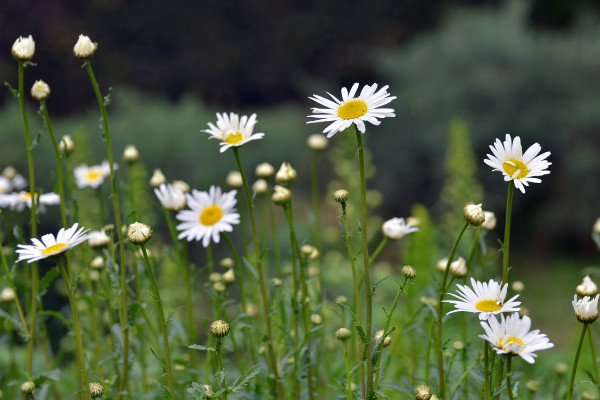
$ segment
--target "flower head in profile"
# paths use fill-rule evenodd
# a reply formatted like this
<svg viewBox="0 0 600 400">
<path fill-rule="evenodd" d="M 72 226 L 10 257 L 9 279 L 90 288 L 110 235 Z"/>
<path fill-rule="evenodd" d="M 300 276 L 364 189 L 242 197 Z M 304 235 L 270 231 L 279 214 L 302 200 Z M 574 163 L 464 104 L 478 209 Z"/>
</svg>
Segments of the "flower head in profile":
<svg viewBox="0 0 600 400">
<path fill-rule="evenodd" d="M 162 183 L 159 187 L 154 189 L 155 194 L 165 209 L 171 211 L 178 211 L 183 209 L 186 205 L 186 200 L 184 192 L 177 186 L 172 184 L 166 184 Z"/>
<path fill-rule="evenodd" d="M 0 194 L 0 208 L 7 208 L 21 212 L 27 207 L 31 208 L 32 202 L 32 198 L 31 193 L 23 191 L 17 193 L 15 192 L 7 194 Z M 57 194 L 52 192 L 50 193 L 45 193 L 37 196 L 37 203 L 41 212 L 45 212 L 45 205 L 56 205 L 60 204 L 60 196 Z"/>
<path fill-rule="evenodd" d="M 575 293 L 572 303 L 575 313 L 577 318 L 580 322 L 589 324 L 594 322 L 598 317 L 598 300 L 600 295 L 597 295 L 593 298 L 584 295 L 583 299 L 577 300 L 577 296 Z"/>
<path fill-rule="evenodd" d="M 331 99 L 316 95 L 308 97 L 326 108 L 312 108 L 313 114 L 308 116 L 310 118 L 315 118 L 307 123 L 318 123 L 323 122 L 330 123 L 323 131 L 329 137 L 348 128 L 354 123 L 361 133 L 365 133 L 365 121 L 378 126 L 381 118 L 396 116 L 392 108 L 380 108 L 396 98 L 387 92 L 388 86 L 383 86 L 381 89 L 377 90 L 378 85 L 374 83 L 373 85 L 365 85 L 357 96 L 359 84 L 355 83 L 349 91 L 344 87 L 341 91 L 342 96 L 341 100 L 328 93 Z"/>
<path fill-rule="evenodd" d="M 505 318 L 502 314 L 500 323 L 495 317 L 490 318 L 486 321 L 482 321 L 481 325 L 485 331 L 485 335 L 479 335 L 479 337 L 491 343 L 494 347 L 497 354 L 502 354 L 517 355 L 524 359 L 528 363 L 533 364 L 537 356 L 536 351 L 548 349 L 554 346 L 545 334 L 541 334 L 539 330 L 530 331 L 531 325 L 531 320 L 527 315 L 520 318 L 517 312 Z"/>
<path fill-rule="evenodd" d="M 78 229 L 78 224 L 76 223 L 69 229 L 61 228 L 56 236 L 49 234 L 42 236 L 41 240 L 34 238 L 31 239 L 33 245 L 28 245 L 18 244 L 16 252 L 19 256 L 17 262 L 25 260 L 30 263 L 46 258 L 58 255 L 65 252 L 87 240 L 89 236 L 86 229 L 82 227 Z"/>
<path fill-rule="evenodd" d="M 111 242 L 112 238 L 106 234 L 105 228 L 97 231 L 92 231 L 89 233 L 88 242 L 91 248 L 99 249 L 108 246 Z"/>
<path fill-rule="evenodd" d="M 393 218 L 383 223 L 382 227 L 382 231 L 385 237 L 392 240 L 397 240 L 402 239 L 406 235 L 414 232 L 419 231 L 419 228 L 411 226 L 411 224 L 406 222 L 404 218 Z"/>
<path fill-rule="evenodd" d="M 87 165 L 83 164 L 79 166 L 74 169 L 74 174 L 76 182 L 76 185 L 80 188 L 88 187 L 97 188 L 101 185 L 106 177 L 110 175 L 110 166 L 107 161 L 103 161 L 102 164 L 89 167 Z M 114 164 L 114 168 L 116 169 L 118 165 Z"/>
<path fill-rule="evenodd" d="M 240 224 L 240 217 L 235 208 L 237 202 L 236 197 L 236 190 L 223 193 L 220 187 L 211 186 L 208 192 L 195 190 L 186 195 L 188 209 L 180 211 L 176 217 L 181 223 L 176 227 L 180 232 L 178 236 L 179 239 L 185 238 L 189 241 L 196 240 L 202 240 L 202 246 L 207 247 L 211 240 L 218 244 L 220 240 L 220 232 L 230 232 L 234 229 L 232 225 Z"/>
<path fill-rule="evenodd" d="M 15 59 L 23 61 L 30 60 L 33 58 L 35 51 L 35 42 L 32 37 L 32 34 L 27 37 L 19 37 L 14 43 L 11 50 L 12 54 Z"/>
<path fill-rule="evenodd" d="M 507 292 L 508 284 L 501 285 L 492 279 L 487 283 L 477 281 L 471 277 L 471 284 L 473 288 L 463 285 L 457 284 L 459 294 L 448 293 L 459 300 L 444 300 L 444 302 L 455 304 L 455 310 L 449 312 L 448 314 L 461 311 L 466 312 L 479 313 L 479 320 L 487 320 L 491 315 L 506 312 L 519 311 L 518 306 L 522 303 L 514 301 L 518 296 L 517 295 L 505 301 Z"/>
<path fill-rule="evenodd" d="M 209 122 L 208 127 L 210 128 L 202 131 L 210 134 L 210 138 L 214 138 L 220 140 L 221 149 L 220 152 L 224 152 L 231 147 L 236 147 L 241 146 L 250 141 L 263 138 L 264 133 L 253 133 L 254 126 L 257 122 L 255 113 L 249 116 L 244 115 L 240 117 L 235 113 L 216 113 L 217 119 L 216 125 Z"/>
<path fill-rule="evenodd" d="M 76 57 L 85 59 L 91 57 L 95 53 L 97 49 L 98 43 L 93 42 L 87 35 L 80 34 L 76 43 L 73 49 L 74 54 Z"/>
<path fill-rule="evenodd" d="M 487 154 L 488 158 L 483 161 L 495 170 L 503 173 L 505 181 L 514 181 L 514 185 L 523 193 L 525 193 L 525 187 L 532 183 L 541 183 L 538 177 L 551 173 L 547 168 L 552 164 L 545 159 L 550 155 L 550 151 L 540 154 L 541 147 L 538 143 L 534 143 L 523 155 L 520 137 L 516 136 L 513 140 L 508 133 L 503 144 L 498 138 L 490 148 L 493 154 Z"/>
</svg>

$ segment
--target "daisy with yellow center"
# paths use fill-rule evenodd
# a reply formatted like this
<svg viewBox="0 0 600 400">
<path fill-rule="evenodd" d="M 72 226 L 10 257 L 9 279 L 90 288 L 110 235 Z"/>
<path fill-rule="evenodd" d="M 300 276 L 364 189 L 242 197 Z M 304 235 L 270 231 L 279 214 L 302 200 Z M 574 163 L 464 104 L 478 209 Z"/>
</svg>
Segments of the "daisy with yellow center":
<svg viewBox="0 0 600 400">
<path fill-rule="evenodd" d="M 216 113 L 217 119 L 216 125 L 208 123 L 209 128 L 202 131 L 210 134 L 210 138 L 215 138 L 221 141 L 221 147 L 220 152 L 224 152 L 231 147 L 236 147 L 241 146 L 250 141 L 263 138 L 264 133 L 252 133 L 254 126 L 257 122 L 255 113 L 249 116 L 243 115 L 240 117 L 235 113 Z"/>
<path fill-rule="evenodd" d="M 515 186 L 523 193 L 525 193 L 525 187 L 532 183 L 539 183 L 542 181 L 537 177 L 551 173 L 546 169 L 552 164 L 545 159 L 552 153 L 548 152 L 540 154 L 541 148 L 539 144 L 534 142 L 523 155 L 520 137 L 516 136 L 513 140 L 508 133 L 503 144 L 498 138 L 490 148 L 493 154 L 487 154 L 488 158 L 483 161 L 495 170 L 503 173 L 505 181 L 513 180 Z"/>
<path fill-rule="evenodd" d="M 520 318 L 517 312 L 505 318 L 502 314 L 500 323 L 495 317 L 490 318 L 486 321 L 480 323 L 486 334 L 478 336 L 491 343 L 495 349 L 497 354 L 517 355 L 524 359 L 528 363 L 533 364 L 537 356 L 536 351 L 548 349 L 554 346 L 545 334 L 541 334 L 539 330 L 530 331 L 531 325 L 531 320 L 527 315 Z"/>
<path fill-rule="evenodd" d="M 110 176 L 110 164 L 105 160 L 102 164 L 89 167 L 87 165 L 83 164 L 79 166 L 74 169 L 74 174 L 76 182 L 77 187 L 80 188 L 88 187 L 97 188 L 101 185 L 106 177 Z M 114 167 L 117 169 L 117 165 L 115 163 Z"/>
<path fill-rule="evenodd" d="M 32 201 L 32 197 L 31 193 L 22 191 L 23 192 L 4 194 L 0 195 L 0 208 L 7 208 L 21 212 L 27 207 L 31 208 Z M 45 193 L 37 196 L 37 203 L 41 212 L 45 212 L 45 205 L 56 205 L 60 204 L 60 197 L 57 193 Z"/>
<path fill-rule="evenodd" d="M 233 226 L 240 223 L 240 217 L 235 208 L 237 202 L 236 197 L 237 190 L 223 193 L 220 187 L 211 186 L 208 192 L 193 190 L 191 194 L 186 194 L 187 205 L 190 209 L 183 210 L 178 213 L 176 217 L 181 223 L 176 227 L 180 232 L 177 239 L 185 238 L 189 241 L 196 240 L 202 240 L 203 247 L 208 247 L 211 240 L 218 244 L 220 240 L 219 232 L 232 232 Z"/>
<path fill-rule="evenodd" d="M 361 133 L 365 133 L 365 121 L 378 126 L 381 118 L 396 116 L 392 108 L 380 108 L 397 98 L 387 92 L 388 86 L 386 85 L 377 91 L 378 84 L 369 85 L 365 85 L 357 96 L 359 84 L 355 83 L 349 91 L 345 87 L 341 89 L 342 96 L 341 100 L 327 92 L 331 99 L 316 95 L 308 98 L 322 105 L 327 108 L 312 108 L 313 114 L 307 117 L 316 119 L 307 123 L 316 123 L 325 122 L 330 123 L 323 131 L 329 137 L 348 128 L 354 123 Z"/>
<path fill-rule="evenodd" d="M 17 262 L 25 260 L 30 263 L 46 258 L 56 256 L 63 253 L 81 243 L 88 240 L 89 236 L 86 229 L 82 227 L 78 229 L 78 224 L 76 223 L 69 229 L 61 228 L 56 236 L 49 234 L 42 236 L 41 240 L 34 238 L 31 239 L 33 245 L 27 245 L 19 244 L 16 252 L 19 256 Z"/>
<path fill-rule="evenodd" d="M 479 320 L 487 320 L 491 315 L 506 312 L 519 311 L 518 306 L 522 303 L 514 301 L 518 296 L 518 294 L 505 302 L 507 292 L 508 284 L 501 285 L 495 281 L 491 279 L 488 283 L 476 281 L 475 279 L 471 278 L 472 289 L 466 285 L 457 284 L 459 294 L 448 293 L 459 300 L 443 300 L 446 302 L 454 304 L 456 309 L 447 314 L 461 311 L 466 312 L 479 313 Z"/>
</svg>

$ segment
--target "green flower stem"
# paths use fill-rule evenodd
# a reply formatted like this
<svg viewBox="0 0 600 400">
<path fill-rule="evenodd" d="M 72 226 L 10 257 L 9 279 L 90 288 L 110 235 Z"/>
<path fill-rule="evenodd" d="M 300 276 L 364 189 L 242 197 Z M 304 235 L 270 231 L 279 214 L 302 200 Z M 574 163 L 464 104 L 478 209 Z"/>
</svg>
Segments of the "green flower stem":
<svg viewBox="0 0 600 400">
<path fill-rule="evenodd" d="M 151 267 L 147 252 L 144 244 L 142 243 L 140 247 L 142 251 L 146 270 L 152 285 L 153 294 L 158 310 L 157 316 L 158 316 L 160 328 L 162 333 L 163 339 L 164 352 L 168 384 L 172 399 L 176 399 L 174 387 L 174 383 L 170 356 L 168 332 L 161 299 L 157 282 L 152 267 Z"/>
<path fill-rule="evenodd" d="M 222 236 L 223 235 L 230 249 L 232 256 L 234 260 L 236 270 L 235 271 L 238 276 L 238 280 L 240 285 L 242 312 L 246 312 L 246 308 L 247 302 L 245 290 L 245 282 L 242 263 L 238 253 L 232 240 L 227 232 L 222 232 Z"/>
<path fill-rule="evenodd" d="M 428 338 L 427 343 L 426 357 L 425 368 L 425 381 L 429 381 L 430 370 L 431 354 L 432 340 L 431 340 L 434 336 L 434 328 L 435 316 L 432 316 L 430 323 L 429 329 L 429 333 L 427 337 Z"/>
<path fill-rule="evenodd" d="M 481 233 L 482 229 L 480 225 L 479 227 L 476 228 L 470 250 L 466 261 L 467 272 L 468 274 L 471 270 L 472 261 L 477 251 L 479 240 Z"/>
<path fill-rule="evenodd" d="M 376 259 L 387 244 L 389 240 L 388 236 L 384 236 L 382 240 L 378 246 L 372 254 L 369 260 L 370 266 L 374 263 Z"/>
<path fill-rule="evenodd" d="M 507 365 L 506 384 L 508 396 L 510 400 L 515 400 L 514 397 L 513 393 L 512 380 L 512 368 L 511 364 L 513 355 L 508 355 L 507 358 Z"/>
<path fill-rule="evenodd" d="M 374 388 L 377 390 L 379 383 L 379 379 L 381 368 L 380 368 L 382 356 L 383 348 L 383 344 L 385 340 L 389 335 L 389 328 L 392 316 L 396 308 L 400 295 L 404 292 L 404 288 L 407 283 L 408 279 L 406 276 L 403 283 L 398 289 L 390 311 L 387 315 L 386 323 L 383 331 L 384 333 L 380 340 L 378 346 L 375 350 L 375 352 L 379 352 L 379 356 L 377 357 L 376 370 L 376 375 Z"/>
<path fill-rule="evenodd" d="M 119 255 L 121 278 L 120 283 L 121 287 L 120 308 L 119 316 L 122 336 L 122 367 L 120 387 L 119 400 L 123 397 L 122 393 L 127 391 L 128 373 L 129 335 L 128 317 L 127 296 L 127 280 L 124 237 L 121 227 L 122 226 L 118 194 L 114 168 L 114 162 L 108 118 L 105 101 L 102 96 L 89 59 L 85 59 L 84 64 L 93 88 L 102 116 L 102 122 L 104 130 L 104 139 L 106 143 L 108 160 L 110 171 L 112 189 L 111 194 L 113 204 L 115 223 L 115 229 L 118 235 L 119 247 Z"/>
<path fill-rule="evenodd" d="M 3 251 L 1 250 L 2 240 L 2 232 L 0 229 L 0 257 L 1 261 L 6 273 L 6 279 L 9 287 L 15 291 L 15 303 L 23 328 L 26 338 L 29 338 L 30 334 L 25 316 L 24 315 L 23 311 L 16 287 L 12 278 L 10 269 Z"/>
<path fill-rule="evenodd" d="M 279 243 L 279 238 L 277 230 L 277 226 L 275 217 L 274 210 L 273 202 L 268 199 L 266 202 L 269 209 L 269 218 L 271 227 L 271 231 L 273 243 L 273 249 L 275 256 L 275 263 L 277 276 L 280 280 L 283 277 L 282 273 L 282 269 L 281 254 Z M 269 184 L 267 191 L 269 194 L 271 189 Z"/>
<path fill-rule="evenodd" d="M 486 399 L 489 400 L 491 399 L 491 373 L 489 363 L 489 350 L 490 348 L 489 343 L 486 339 L 484 342 L 484 394 Z"/>
<path fill-rule="evenodd" d="M 73 322 L 73 328 L 75 336 L 77 352 L 77 359 L 79 371 L 80 383 L 80 390 L 83 386 L 84 395 L 83 398 L 87 399 L 91 399 L 88 376 L 85 359 L 85 354 L 83 346 L 83 342 L 77 307 L 75 288 L 62 261 L 60 256 L 56 258 L 58 265 L 60 271 L 67 287 Z"/>
<path fill-rule="evenodd" d="M 510 239 L 511 219 L 513 198 L 514 188 L 514 180 L 509 181 L 507 199 L 506 214 L 505 225 L 504 240 L 502 248 L 503 250 L 503 277 L 502 286 L 508 283 L 509 256 Z"/>
<path fill-rule="evenodd" d="M 222 385 L 220 384 L 216 387 L 220 386 L 223 390 L 223 400 L 227 400 L 228 392 L 227 386 L 225 380 L 225 376 L 221 350 L 222 348 L 222 338 L 218 337 L 220 338 L 217 338 L 216 349 L 218 367 L 218 371 L 223 371 L 223 380 Z M 219 380 L 217 377 L 217 381 L 220 382 Z"/>
<path fill-rule="evenodd" d="M 30 212 L 31 237 L 37 237 L 37 208 L 34 166 L 33 153 L 33 146 L 30 133 L 26 110 L 24 92 L 24 61 L 18 60 L 18 96 L 23 122 L 26 139 L 30 193 L 32 197 Z M 37 319 L 38 305 L 39 277 L 39 263 L 32 263 L 31 278 L 31 294 L 30 317 L 30 331 L 32 334 L 27 337 L 27 368 L 29 375 L 33 376 L 33 361 L 34 337 L 33 332 L 35 332 Z"/>
<path fill-rule="evenodd" d="M 298 302 L 299 283 L 297 261 L 297 253 L 296 243 L 293 236 L 292 229 L 289 230 L 290 242 L 290 258 L 292 270 L 292 287 L 291 304 L 293 315 L 293 343 L 294 355 L 297 361 L 300 351 L 299 339 L 300 311 L 300 305 Z M 299 373 L 298 375 L 299 362 L 295 362 L 293 367 L 292 380 L 293 392 L 296 399 L 300 400 Z M 289 223 L 289 218 L 287 209 L 290 205 L 284 205 L 284 212 Z M 303 310 L 303 301 L 301 301 Z"/>
<path fill-rule="evenodd" d="M 588 331 L 588 335 L 590 350 L 591 350 L 590 354 L 592 359 L 596 381 L 596 387 L 598 391 L 598 392 L 600 396 L 600 372 L 598 368 L 598 363 L 596 353 L 592 336 L 592 331 L 590 328 Z"/>
<path fill-rule="evenodd" d="M 567 400 L 571 400 L 573 395 L 575 379 L 577 368 L 579 358 L 584 338 L 589 324 L 584 323 L 578 344 L 571 375 Z"/>
<path fill-rule="evenodd" d="M 321 249 L 321 238 L 320 231 L 321 227 L 320 208 L 319 183 L 319 152 L 314 150 L 311 159 L 311 196 L 313 212 L 315 218 L 314 225 L 314 237 L 315 243 L 318 249 Z"/>
<path fill-rule="evenodd" d="M 101 186 L 100 186 L 95 189 L 95 193 L 98 204 L 98 222 L 99 226 L 102 226 L 106 224 L 106 221 L 104 209 L 104 200 Z"/>
<path fill-rule="evenodd" d="M 242 177 L 244 191 L 247 202 L 249 216 L 251 224 L 252 235 L 255 253 L 255 257 L 263 306 L 266 325 L 267 337 L 267 344 L 270 369 L 274 376 L 279 400 L 283 400 L 284 395 L 279 373 L 276 362 L 273 346 L 273 341 L 272 326 L 270 312 L 270 304 L 268 296 L 265 276 L 262 264 L 260 249 L 258 241 L 258 237 L 254 215 L 252 198 L 249 189 L 247 179 L 241 161 L 237 147 L 233 147 L 233 150 L 238 168 Z"/>
<path fill-rule="evenodd" d="M 467 313 L 463 312 L 461 316 L 461 332 L 463 347 L 461 351 L 463 367 L 463 374 L 468 374 L 469 367 L 468 366 L 467 340 Z M 468 400 L 468 383 L 467 381 L 463 387 L 463 398 Z"/>
<path fill-rule="evenodd" d="M 457 237 L 450 253 L 440 286 L 440 290 L 437 307 L 437 334 L 436 347 L 438 368 L 439 386 L 439 396 L 441 400 L 445 400 L 446 398 L 444 377 L 443 354 L 442 342 L 443 340 L 443 301 L 446 290 L 446 283 L 450 268 L 450 265 L 453 259 L 460 241 L 469 224 L 467 221 L 465 221 Z"/>
<path fill-rule="evenodd" d="M 473 369 L 477 364 L 481 362 L 481 358 L 477 358 L 469 367 L 468 370 L 464 371 L 463 373 L 460 377 L 455 383 L 451 391 L 449 398 L 455 398 L 455 396 L 456 392 L 461 384 L 469 375 L 469 370 Z M 465 397 L 461 397 L 461 399 L 466 399 Z M 464 384 L 467 385 L 467 383 Z"/>
<path fill-rule="evenodd" d="M 367 399 L 371 400 L 375 395 L 373 388 L 373 358 L 370 356 L 372 351 L 372 313 L 373 309 L 372 302 L 372 290 L 370 282 L 370 263 L 368 245 L 367 222 L 366 187 L 364 151 L 362 136 L 354 123 L 353 125 L 357 141 L 357 147 L 359 158 L 359 163 L 361 186 L 361 236 L 362 242 L 363 264 L 365 280 L 366 302 L 366 327 L 365 334 L 368 341 L 364 353 L 367 359 Z"/>
<path fill-rule="evenodd" d="M 346 369 L 347 383 L 347 390 L 348 400 L 353 400 L 352 388 L 351 375 L 350 361 L 348 351 L 348 344 L 344 342 L 344 353 Z"/>
<path fill-rule="evenodd" d="M 210 241 L 206 249 L 207 263 L 209 274 L 212 274 L 214 271 L 214 260 L 212 247 L 212 243 Z"/>
</svg>

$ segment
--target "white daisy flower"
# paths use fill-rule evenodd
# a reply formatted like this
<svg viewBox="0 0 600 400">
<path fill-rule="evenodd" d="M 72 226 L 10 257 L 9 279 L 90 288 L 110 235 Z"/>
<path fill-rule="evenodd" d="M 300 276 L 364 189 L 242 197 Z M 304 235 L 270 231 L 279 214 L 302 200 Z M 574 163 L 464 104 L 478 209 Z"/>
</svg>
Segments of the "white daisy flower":
<svg viewBox="0 0 600 400">
<path fill-rule="evenodd" d="M 220 187 L 211 186 L 208 192 L 193 190 L 191 194 L 186 194 L 187 204 L 190 210 L 183 210 L 178 213 L 176 217 L 181 223 L 176 228 L 181 231 L 178 237 L 180 239 L 185 238 L 189 241 L 196 240 L 202 240 L 202 245 L 206 248 L 211 240 L 218 244 L 220 239 L 219 233 L 223 231 L 230 233 L 233 229 L 232 225 L 239 224 L 240 217 L 235 208 L 237 202 L 236 197 L 237 190 L 223 193 Z"/>
<path fill-rule="evenodd" d="M 30 193 L 22 191 L 23 192 L 4 194 L 0 195 L 0 208 L 7 208 L 21 212 L 27 207 L 31 208 L 31 199 L 32 197 Z M 52 192 L 39 195 L 38 200 L 39 210 L 44 213 L 46 205 L 56 205 L 60 204 L 60 196 L 57 194 Z"/>
<path fill-rule="evenodd" d="M 527 316 L 520 318 L 517 312 L 505 318 L 502 314 L 500 323 L 495 317 L 490 318 L 486 321 L 482 321 L 481 325 L 485 331 L 485 335 L 479 335 L 479 337 L 491 343 L 498 354 L 504 354 L 517 355 L 524 359 L 528 363 L 533 364 L 537 356 L 534 352 L 547 349 L 554 347 L 545 334 L 540 334 L 539 330 L 530 331 L 531 325 L 531 319 Z"/>
<path fill-rule="evenodd" d="M 313 114 L 307 117 L 316 119 L 307 123 L 332 122 L 323 131 L 329 137 L 348 128 L 354 123 L 362 134 L 365 132 L 365 122 L 369 122 L 374 125 L 379 125 L 382 118 L 395 116 L 394 110 L 390 108 L 379 108 L 397 98 L 394 96 L 390 96 L 387 91 L 388 87 L 387 85 L 377 91 L 378 84 L 369 85 L 365 85 L 358 96 L 356 96 L 359 84 L 355 83 L 349 91 L 345 87 L 341 89 L 342 97 L 341 101 L 330 93 L 326 93 L 333 99 L 332 100 L 316 95 L 308 98 L 326 107 L 327 108 L 312 108 Z"/>
<path fill-rule="evenodd" d="M 596 295 L 593 299 L 588 296 L 583 297 L 583 299 L 577 300 L 577 296 L 575 293 L 572 303 L 576 316 L 579 321 L 583 323 L 592 323 L 597 319 L 599 314 L 598 309 L 598 302 L 600 295 Z"/>
<path fill-rule="evenodd" d="M 155 194 L 165 209 L 171 211 L 178 211 L 182 209 L 186 206 L 186 200 L 185 195 L 181 188 L 175 185 L 171 184 L 161 184 L 159 187 L 154 189 Z"/>
<path fill-rule="evenodd" d="M 398 240 L 402 238 L 406 235 L 420 230 L 418 227 L 414 227 L 409 223 L 406 222 L 404 218 L 393 218 L 383 223 L 382 227 L 382 231 L 385 237 L 392 240 Z"/>
<path fill-rule="evenodd" d="M 515 186 L 523 193 L 525 193 L 525 187 L 532 183 L 540 183 L 542 180 L 536 177 L 551 173 L 546 169 L 552 164 L 545 159 L 552 153 L 548 152 L 539 155 L 541 148 L 539 144 L 534 142 L 523 155 L 520 138 L 515 136 L 514 141 L 509 134 L 506 134 L 506 138 L 503 144 L 498 138 L 490 148 L 493 154 L 487 154 L 488 158 L 483 161 L 495 170 L 504 173 L 504 180 L 507 181 L 513 180 Z"/>
<path fill-rule="evenodd" d="M 74 169 L 74 174 L 76 182 L 77 187 L 80 188 L 88 187 L 97 188 L 101 185 L 106 177 L 110 176 L 110 165 L 107 161 L 103 161 L 102 164 L 89 167 L 85 164 L 80 165 Z M 113 164 L 115 171 L 117 168 L 117 164 Z"/>
<path fill-rule="evenodd" d="M 517 295 L 505 302 L 507 292 L 508 284 L 502 286 L 491 278 L 488 283 L 476 281 L 475 279 L 471 278 L 472 289 L 466 285 L 457 284 L 459 294 L 448 293 L 459 300 L 443 300 L 446 302 L 454 304 L 456 309 L 447 314 L 463 311 L 466 312 L 479 313 L 479 320 L 487 320 L 491 315 L 506 312 L 519 311 L 518 306 L 522 303 L 513 301 L 519 296 Z"/>
<path fill-rule="evenodd" d="M 102 248 L 108 246 L 111 242 L 111 237 L 106 234 L 105 229 L 102 229 L 98 231 L 91 231 L 89 234 L 88 243 L 91 248 Z"/>
<path fill-rule="evenodd" d="M 89 236 L 86 229 L 82 227 L 78 229 L 78 224 L 76 223 L 69 229 L 61 228 L 56 236 L 52 234 L 46 234 L 39 240 L 36 238 L 32 238 L 33 245 L 26 245 L 18 244 L 16 252 L 19 256 L 17 262 L 26 260 L 30 263 L 49 257 L 55 256 L 62 253 L 87 240 Z"/>
<path fill-rule="evenodd" d="M 228 148 L 241 146 L 250 141 L 263 138 L 264 133 L 252 133 L 254 126 L 257 122 L 255 113 L 249 117 L 244 115 L 240 117 L 235 113 L 223 113 L 221 114 L 217 113 L 217 121 L 216 126 L 210 122 L 208 123 L 209 129 L 202 131 L 211 134 L 211 138 L 215 138 L 221 141 L 221 147 L 220 152 L 225 152 Z"/>
</svg>

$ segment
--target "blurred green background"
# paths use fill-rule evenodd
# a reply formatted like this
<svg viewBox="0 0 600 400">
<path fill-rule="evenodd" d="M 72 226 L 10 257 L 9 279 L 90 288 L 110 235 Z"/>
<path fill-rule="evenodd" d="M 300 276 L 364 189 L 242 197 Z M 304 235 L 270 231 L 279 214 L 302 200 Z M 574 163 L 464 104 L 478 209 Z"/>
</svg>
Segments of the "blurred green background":
<svg viewBox="0 0 600 400">
<path fill-rule="evenodd" d="M 369 4 L 358 1 L 174 1 L 158 6 L 141 1 L 108 0 L 104 1 L 3 0 L 0 6 L 0 81 L 16 85 L 16 64 L 10 57 L 10 46 L 18 36 L 33 34 L 36 44 L 35 66 L 26 69 L 26 87 L 43 78 L 53 89 L 48 105 L 57 135 L 70 134 L 77 138 L 88 137 L 92 165 L 105 159 L 95 99 L 80 61 L 71 54 L 79 33 L 85 33 L 100 45 L 92 61 L 103 92 L 114 88 L 110 113 L 114 149 L 119 154 L 128 143 L 137 146 L 147 169 L 161 168 L 169 180 L 182 179 L 199 189 L 224 182 L 225 175 L 235 167 L 232 157 L 218 153 L 218 144 L 199 131 L 220 112 L 258 113 L 257 131 L 266 133 L 265 138 L 244 148 L 244 160 L 250 167 L 266 160 L 277 166 L 287 160 L 298 169 L 301 184 L 308 188 L 310 151 L 304 144 L 309 134 L 321 131 L 326 126 L 306 125 L 313 93 L 339 95 L 339 88 L 355 82 L 389 84 L 397 117 L 385 120 L 380 127 L 368 127 L 367 138 L 376 172 L 369 185 L 384 195 L 377 213 L 384 218 L 409 215 L 413 203 L 425 204 L 435 221 L 448 224 L 447 212 L 460 213 L 454 207 L 469 200 L 480 200 L 503 221 L 506 191 L 501 175 L 481 162 L 492 142 L 508 133 L 521 136 L 525 148 L 538 141 L 544 151 L 551 151 L 552 173 L 522 194 L 516 192 L 513 215 L 512 260 L 515 278 L 521 278 L 532 290 L 531 298 L 544 299 L 529 306 L 551 331 L 559 334 L 560 327 L 551 327 L 556 312 L 568 316 L 572 294 L 583 269 L 598 263 L 598 251 L 589 235 L 600 210 L 599 160 L 600 152 L 600 3 L 591 1 L 380 1 Z M 26 159 L 18 105 L 7 89 L 0 93 L 0 168 L 10 164 L 25 173 Z M 38 180 L 47 192 L 54 163 L 48 138 L 43 133 L 36 154 Z M 41 121 L 34 114 L 36 105 L 30 100 L 32 131 L 42 133 Z M 322 169 L 322 186 L 336 175 L 329 164 Z"/>
</svg>

